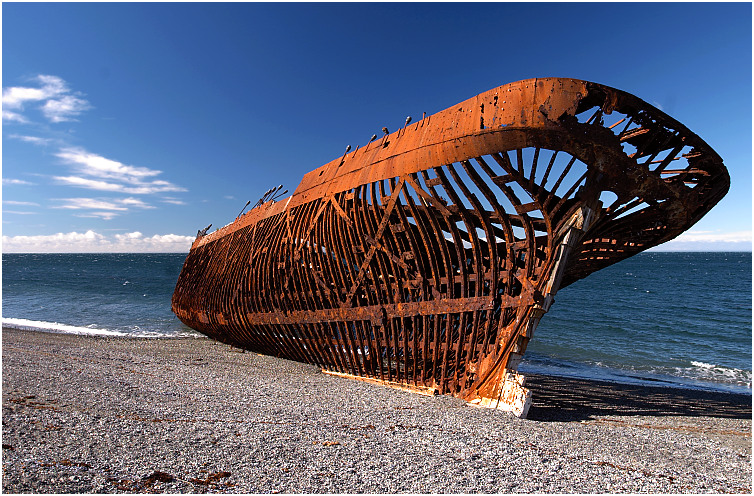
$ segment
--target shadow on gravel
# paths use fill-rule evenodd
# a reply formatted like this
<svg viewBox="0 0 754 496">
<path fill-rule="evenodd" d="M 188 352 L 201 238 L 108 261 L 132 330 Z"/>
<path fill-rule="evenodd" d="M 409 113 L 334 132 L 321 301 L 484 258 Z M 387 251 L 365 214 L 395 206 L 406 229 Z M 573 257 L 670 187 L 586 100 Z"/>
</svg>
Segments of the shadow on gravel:
<svg viewBox="0 0 754 496">
<path fill-rule="evenodd" d="M 535 375 L 527 376 L 526 387 L 532 391 L 533 402 L 527 418 L 536 421 L 575 421 L 586 420 L 603 415 L 680 416 L 752 419 L 752 395 L 621 384 L 568 378 Z"/>
</svg>

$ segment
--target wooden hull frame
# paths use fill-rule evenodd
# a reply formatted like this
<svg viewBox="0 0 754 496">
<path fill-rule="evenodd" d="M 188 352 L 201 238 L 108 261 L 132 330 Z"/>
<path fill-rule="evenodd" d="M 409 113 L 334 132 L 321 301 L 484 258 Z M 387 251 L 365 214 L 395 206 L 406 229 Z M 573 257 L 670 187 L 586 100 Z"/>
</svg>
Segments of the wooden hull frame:
<svg viewBox="0 0 754 496">
<path fill-rule="evenodd" d="M 329 372 L 424 392 L 455 395 L 473 404 L 507 410 L 525 418 L 531 398 L 517 367 L 541 316 L 548 311 L 557 290 L 604 267 L 676 237 L 696 222 L 726 194 L 730 180 L 721 159 L 705 142 L 672 118 L 628 93 L 597 84 L 570 79 L 544 78 L 503 85 L 403 128 L 308 173 L 290 198 L 263 203 L 212 234 L 196 237 L 173 294 L 172 310 L 184 323 L 214 339 L 260 353 L 315 364 Z"/>
</svg>

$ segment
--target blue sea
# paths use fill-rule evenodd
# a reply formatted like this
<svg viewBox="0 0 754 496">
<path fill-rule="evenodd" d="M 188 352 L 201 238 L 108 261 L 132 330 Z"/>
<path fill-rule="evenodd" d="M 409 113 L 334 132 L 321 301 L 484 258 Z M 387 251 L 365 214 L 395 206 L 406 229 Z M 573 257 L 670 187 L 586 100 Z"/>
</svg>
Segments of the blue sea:
<svg viewBox="0 0 754 496">
<path fill-rule="evenodd" d="M 520 369 L 525 373 L 541 373 L 621 382 L 751 393 L 752 361 L 752 253 L 643 253 L 591 275 L 558 292 L 550 312 L 544 316 L 531 341 Z M 55 332 L 149 338 L 199 336 L 175 317 L 170 310 L 172 293 L 186 254 L 2 254 L 2 318 L 4 325 Z"/>
</svg>

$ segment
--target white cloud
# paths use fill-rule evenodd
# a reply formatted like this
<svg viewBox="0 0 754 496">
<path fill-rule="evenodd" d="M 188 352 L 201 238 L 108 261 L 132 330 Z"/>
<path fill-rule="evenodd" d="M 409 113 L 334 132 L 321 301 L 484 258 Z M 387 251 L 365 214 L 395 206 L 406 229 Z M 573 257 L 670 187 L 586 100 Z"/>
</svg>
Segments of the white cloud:
<svg viewBox="0 0 754 496">
<path fill-rule="evenodd" d="M 39 81 L 44 84 L 44 88 L 48 89 L 54 93 L 52 94 L 57 94 L 64 93 L 68 91 L 67 86 L 64 80 L 56 76 L 46 75 L 39 75 L 35 78 Z"/>
<path fill-rule="evenodd" d="M 143 167 L 137 167 L 131 166 L 91 153 L 79 148 L 65 148 L 60 150 L 56 155 L 68 163 L 76 165 L 78 170 L 84 174 L 107 179 L 112 179 L 129 182 L 137 182 L 144 178 L 158 175 L 162 172 L 158 170 L 153 170 Z"/>
<path fill-rule="evenodd" d="M 90 107 L 87 101 L 70 95 L 63 95 L 60 99 L 47 101 L 42 108 L 42 112 L 50 121 L 55 123 L 72 120 L 71 116 L 78 115 Z"/>
<path fill-rule="evenodd" d="M 22 109 L 24 104 L 28 101 L 41 101 L 56 95 L 58 93 L 48 91 L 44 88 L 11 87 L 3 89 L 2 98 L 2 105 L 7 108 Z"/>
<path fill-rule="evenodd" d="M 54 123 L 73 120 L 73 117 L 90 108 L 89 102 L 80 97 L 79 93 L 71 91 L 64 80 L 56 76 L 46 75 L 39 75 L 34 79 L 41 87 L 14 87 L 4 88 L 2 93 L 3 119 L 10 121 L 27 122 L 26 117 L 19 113 L 24 110 L 25 103 L 33 102 L 42 102 L 41 111 L 46 118 Z"/>
<path fill-rule="evenodd" d="M 78 210 L 83 209 L 92 209 L 114 211 L 127 211 L 127 208 L 111 202 L 96 199 L 86 198 L 69 198 L 60 200 L 66 202 L 65 204 L 53 208 Z"/>
<path fill-rule="evenodd" d="M 166 203 L 178 205 L 185 205 L 187 204 L 183 201 L 179 199 L 172 197 L 163 197 L 161 201 L 164 203 Z"/>
<path fill-rule="evenodd" d="M 125 186 L 104 181 L 89 179 L 76 176 L 54 176 L 54 179 L 60 183 L 67 185 L 80 187 L 102 191 L 123 192 L 125 188 Z"/>
<path fill-rule="evenodd" d="M 24 180 L 23 180 L 7 178 L 2 178 L 2 185 L 33 185 L 35 184 Z"/>
<path fill-rule="evenodd" d="M 77 210 L 86 210 L 88 212 L 73 214 L 78 217 L 93 218 L 98 218 L 106 220 L 110 220 L 121 213 L 126 212 L 131 208 L 151 209 L 156 208 L 138 199 L 132 198 L 105 200 L 103 199 L 87 198 L 66 198 L 54 200 L 63 203 L 52 208 L 58 209 Z"/>
<path fill-rule="evenodd" d="M 41 206 L 38 203 L 23 201 L 3 200 L 3 205 L 8 205 L 26 207 L 37 207 Z M 34 215 L 38 213 L 34 211 L 25 211 L 9 209 L 3 208 L 2 212 L 3 214 L 24 215 Z"/>
<path fill-rule="evenodd" d="M 44 138 L 32 136 L 28 136 L 13 134 L 9 135 L 10 139 L 11 138 L 20 140 L 25 142 L 30 143 L 37 145 L 47 145 L 53 142 L 55 140 L 48 138 Z"/>
<path fill-rule="evenodd" d="M 718 231 L 696 231 L 692 230 L 683 233 L 676 238 L 651 249 L 651 251 L 752 251 L 752 231 L 732 231 L 728 232 Z"/>
<path fill-rule="evenodd" d="M 111 211 L 101 212 L 93 211 L 95 212 L 86 213 L 74 214 L 74 216 L 82 218 L 99 218 L 105 220 L 111 220 L 119 214 Z"/>
<path fill-rule="evenodd" d="M 139 232 L 107 236 L 91 230 L 84 233 L 75 232 L 33 236 L 2 236 L 2 252 L 7 253 L 86 253 L 109 252 L 187 252 L 195 238 L 191 236 L 185 236 L 173 234 L 146 236 Z"/>
<path fill-rule="evenodd" d="M 752 242 L 752 230 L 744 231 L 723 232 L 719 231 L 697 231 L 691 230 L 683 233 L 670 242 Z"/>
<path fill-rule="evenodd" d="M 120 193 L 144 195 L 153 194 L 163 192 L 173 192 L 186 191 L 185 188 L 180 187 L 164 181 L 155 181 L 139 186 L 130 186 L 104 181 L 91 179 L 75 176 L 55 176 L 54 179 L 62 184 L 101 191 L 118 192 Z"/>
<path fill-rule="evenodd" d="M 140 208 L 147 209 L 152 209 L 156 207 L 147 204 L 139 199 L 129 197 L 118 201 L 122 204 L 127 206 Z"/>
<path fill-rule="evenodd" d="M 81 175 L 69 176 L 55 176 L 54 179 L 62 184 L 96 190 L 141 195 L 165 192 L 175 192 L 186 191 L 186 189 L 164 180 L 147 180 L 162 173 L 162 171 L 141 167 L 132 166 L 88 152 L 80 148 L 63 148 L 56 155 L 66 163 L 73 165 L 75 172 Z"/>
<path fill-rule="evenodd" d="M 2 117 L 3 121 L 13 122 L 26 123 L 29 121 L 20 114 L 8 110 L 2 109 Z"/>
</svg>

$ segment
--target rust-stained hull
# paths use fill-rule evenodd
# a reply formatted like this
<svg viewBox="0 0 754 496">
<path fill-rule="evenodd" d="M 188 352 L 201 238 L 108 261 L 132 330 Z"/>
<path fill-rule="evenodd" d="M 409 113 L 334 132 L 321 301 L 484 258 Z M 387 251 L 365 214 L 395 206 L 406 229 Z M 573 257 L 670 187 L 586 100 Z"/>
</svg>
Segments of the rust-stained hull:
<svg viewBox="0 0 754 496">
<path fill-rule="evenodd" d="M 667 115 L 628 93 L 597 84 L 569 79 L 548 78 L 526 80 L 493 89 L 369 143 L 305 175 L 292 197 L 265 203 L 211 234 L 196 237 L 173 294 L 172 309 L 185 324 L 215 339 L 264 354 L 315 364 L 325 371 L 428 393 L 451 394 L 476 405 L 505 409 L 525 417 L 530 399 L 517 366 L 542 315 L 549 309 L 557 290 L 595 271 L 671 239 L 693 225 L 726 194 L 730 179 L 720 157 L 701 139 Z"/>
</svg>

